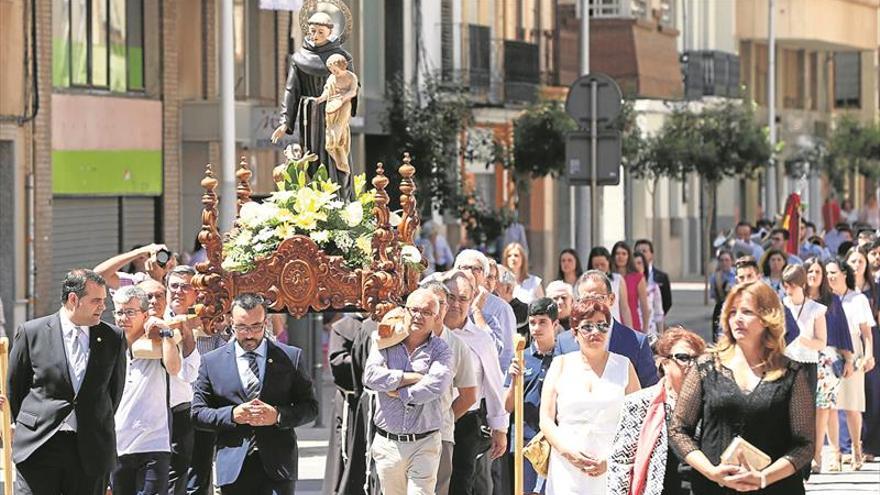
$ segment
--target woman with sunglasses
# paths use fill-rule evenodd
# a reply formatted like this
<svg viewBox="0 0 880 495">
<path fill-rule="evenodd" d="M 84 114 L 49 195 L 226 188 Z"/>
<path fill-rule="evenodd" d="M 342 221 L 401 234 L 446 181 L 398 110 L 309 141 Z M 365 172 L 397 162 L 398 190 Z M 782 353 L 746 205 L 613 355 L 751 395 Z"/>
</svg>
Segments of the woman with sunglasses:
<svg viewBox="0 0 880 495">
<path fill-rule="evenodd" d="M 576 493 L 605 494 L 607 459 L 617 427 L 625 395 L 640 390 L 639 379 L 629 358 L 607 351 L 607 340 L 612 320 L 608 307 L 596 301 L 577 301 L 573 306 L 571 318 L 572 329 L 581 351 L 555 357 L 546 376 L 541 396 L 540 427 L 551 447 L 546 490 L 547 495 Z"/>
<path fill-rule="evenodd" d="M 663 333 L 655 345 L 656 359 L 662 377 L 659 383 L 625 397 L 622 414 L 608 460 L 608 492 L 616 494 L 665 495 L 684 495 L 689 493 L 680 470 L 683 464 L 668 444 L 667 427 L 686 373 L 706 347 L 705 340 L 692 332 L 679 327 L 669 329 Z"/>
<path fill-rule="evenodd" d="M 696 495 L 729 493 L 733 490 L 767 494 L 790 495 L 805 494 L 802 479 L 798 474 L 812 459 L 814 443 L 814 420 L 813 393 L 808 384 L 807 373 L 801 364 L 784 356 L 784 314 L 782 305 L 775 291 L 761 281 L 736 285 L 726 299 L 721 320 L 723 332 L 715 349 L 698 360 L 694 368 L 686 375 L 671 422 L 669 440 L 677 455 L 693 467 L 692 488 Z M 736 437 L 741 437 L 771 458 L 771 463 L 762 469 L 751 465 L 740 455 L 737 460 L 722 462 L 722 454 Z"/>
</svg>

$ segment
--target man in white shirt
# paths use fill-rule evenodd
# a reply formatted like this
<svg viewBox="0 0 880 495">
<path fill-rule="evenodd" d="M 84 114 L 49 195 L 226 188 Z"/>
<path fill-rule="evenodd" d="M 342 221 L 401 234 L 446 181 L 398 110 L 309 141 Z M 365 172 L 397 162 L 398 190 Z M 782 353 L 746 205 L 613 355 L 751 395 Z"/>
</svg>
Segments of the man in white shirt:
<svg viewBox="0 0 880 495">
<path fill-rule="evenodd" d="M 171 461 L 168 490 L 168 495 L 182 495 L 186 494 L 187 476 L 193 454 L 194 434 L 191 419 L 192 384 L 196 381 L 202 356 L 196 347 L 193 331 L 200 327 L 200 321 L 197 317 L 186 321 L 181 327 L 182 340 L 180 344 L 183 360 L 179 373 L 170 376 L 169 384 L 170 388 L 169 404 L 172 414 L 171 453 Z M 167 305 L 164 315 L 166 319 L 187 315 L 195 303 L 197 295 L 191 281 L 196 272 L 194 268 L 188 265 L 177 265 L 166 276 L 167 293 L 166 297 Z"/>
<path fill-rule="evenodd" d="M 124 331 L 128 344 L 126 382 L 120 405 L 115 416 L 116 435 L 117 465 L 111 476 L 111 482 L 114 494 L 163 494 L 167 492 L 171 448 L 168 397 L 168 376 L 177 374 L 182 366 L 180 352 L 173 338 L 173 334 L 164 321 L 148 314 L 149 300 L 145 292 L 136 286 L 125 286 L 115 292 L 113 298 L 115 323 Z M 156 333 L 161 340 L 162 354 L 161 359 L 135 358 L 130 346 L 145 334 L 150 335 Z"/>
<path fill-rule="evenodd" d="M 455 424 L 455 445 L 453 453 L 453 470 L 450 485 L 450 494 L 472 494 L 483 493 L 477 484 L 479 476 L 485 477 L 491 459 L 497 459 L 506 451 L 509 416 L 504 407 L 503 392 L 503 373 L 498 364 L 498 355 L 482 310 L 489 292 L 481 291 L 477 297 L 477 284 L 470 271 L 453 270 L 444 277 L 443 281 L 450 293 L 448 300 L 449 304 L 444 324 L 470 348 L 477 380 L 477 401 Z M 485 439 L 481 426 L 488 426 L 490 439 Z M 485 418 L 481 409 L 481 400 L 485 400 Z"/>
<path fill-rule="evenodd" d="M 439 300 L 439 310 L 437 324 L 433 330 L 434 335 L 444 340 L 452 351 L 453 361 L 451 368 L 453 372 L 452 387 L 448 389 L 441 399 L 441 407 L 448 410 L 441 429 L 442 448 L 437 480 L 436 495 L 448 495 L 452 473 L 452 460 L 455 441 L 454 436 L 455 422 L 465 414 L 471 406 L 475 405 L 477 398 L 477 379 L 475 373 L 470 350 L 461 339 L 449 330 L 443 323 L 449 306 L 448 301 L 449 292 L 445 285 L 437 280 L 423 284 L 423 288 L 430 290 Z"/>
<path fill-rule="evenodd" d="M 483 301 L 481 311 L 491 331 L 499 356 L 499 365 L 502 370 L 508 369 L 513 357 L 513 335 L 516 329 L 516 317 L 509 303 L 489 292 L 486 286 L 486 278 L 489 273 L 489 261 L 483 253 L 472 249 L 467 249 L 460 252 L 455 261 L 455 268 L 470 272 L 476 282 L 476 291 L 472 296 Z"/>
</svg>

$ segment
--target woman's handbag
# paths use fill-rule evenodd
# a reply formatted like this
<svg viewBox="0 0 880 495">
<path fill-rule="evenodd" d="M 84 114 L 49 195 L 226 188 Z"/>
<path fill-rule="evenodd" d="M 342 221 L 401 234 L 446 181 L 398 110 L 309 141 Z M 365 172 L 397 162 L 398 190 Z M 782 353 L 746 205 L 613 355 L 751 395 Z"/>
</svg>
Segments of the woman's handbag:
<svg viewBox="0 0 880 495">
<path fill-rule="evenodd" d="M 548 473 L 550 452 L 551 448 L 549 441 L 544 436 L 543 432 L 538 432 L 523 449 L 523 454 L 525 458 L 529 460 L 538 475 L 546 477 Z"/>
</svg>

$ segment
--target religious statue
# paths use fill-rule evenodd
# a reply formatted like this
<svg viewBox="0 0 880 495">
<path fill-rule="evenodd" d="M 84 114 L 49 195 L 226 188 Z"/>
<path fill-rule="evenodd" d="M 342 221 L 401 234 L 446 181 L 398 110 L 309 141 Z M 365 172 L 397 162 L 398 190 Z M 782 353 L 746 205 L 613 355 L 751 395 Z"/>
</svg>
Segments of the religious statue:
<svg viewBox="0 0 880 495">
<path fill-rule="evenodd" d="M 318 10 L 310 16 L 306 22 L 308 33 L 300 49 L 290 57 L 288 76 L 280 114 L 279 125 L 272 134 L 272 141 L 277 142 L 285 133 L 294 135 L 305 152 L 317 154 L 318 159 L 314 165 L 325 164 L 330 179 L 340 184 L 339 196 L 346 199 L 351 197 L 350 142 L 349 120 L 356 114 L 358 81 L 353 72 L 352 56 L 340 46 L 347 33 L 344 25 L 335 37 L 331 37 L 335 24 L 329 14 Z M 344 11 L 346 20 L 350 22 L 350 12 Z M 307 14 L 308 10 L 304 9 L 300 15 Z M 330 2 L 343 6 L 342 2 Z"/>
</svg>

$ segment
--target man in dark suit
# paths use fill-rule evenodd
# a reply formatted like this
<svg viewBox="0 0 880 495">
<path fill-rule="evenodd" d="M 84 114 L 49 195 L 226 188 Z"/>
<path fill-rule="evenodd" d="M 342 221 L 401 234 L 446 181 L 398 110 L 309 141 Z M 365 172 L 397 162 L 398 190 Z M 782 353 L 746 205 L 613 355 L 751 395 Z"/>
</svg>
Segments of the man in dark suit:
<svg viewBox="0 0 880 495">
<path fill-rule="evenodd" d="M 62 306 L 58 313 L 24 323 L 17 331 L 10 355 L 9 376 L 9 403 L 16 426 L 13 443 L 13 458 L 19 475 L 16 487 L 17 494 L 104 494 L 116 459 L 116 445 L 114 415 L 122 396 L 126 375 L 125 339 L 121 330 L 100 320 L 107 294 L 105 280 L 91 270 L 77 268 L 66 275 L 62 288 Z"/>
<path fill-rule="evenodd" d="M 634 246 L 635 251 L 643 254 L 647 262 L 647 279 L 648 283 L 653 282 L 657 284 L 660 290 L 663 310 L 665 315 L 668 315 L 672 305 L 672 298 L 670 281 L 668 275 L 654 265 L 654 254 L 653 243 L 648 239 L 639 239 Z"/>
<path fill-rule="evenodd" d="M 633 330 L 614 319 L 608 340 L 608 351 L 626 356 L 632 363 L 637 373 L 642 388 L 646 388 L 658 382 L 657 368 L 654 362 L 652 351 L 646 335 Z M 579 300 L 594 300 L 606 305 L 609 309 L 613 306 L 614 296 L 610 280 L 603 272 L 596 270 L 585 271 L 576 284 L 576 292 Z M 560 333 L 557 339 L 556 355 L 578 351 L 579 347 L 572 331 L 565 331 Z"/>
<path fill-rule="evenodd" d="M 192 406 L 193 421 L 196 426 L 217 433 L 216 481 L 223 494 L 293 494 L 297 475 L 297 442 L 294 428 L 315 419 L 317 412 L 317 402 L 302 357 L 301 349 L 265 339 L 266 312 L 262 296 L 246 293 L 237 296 L 232 305 L 231 320 L 235 338 L 227 344 L 203 356 L 198 378 L 195 385 Z"/>
</svg>

